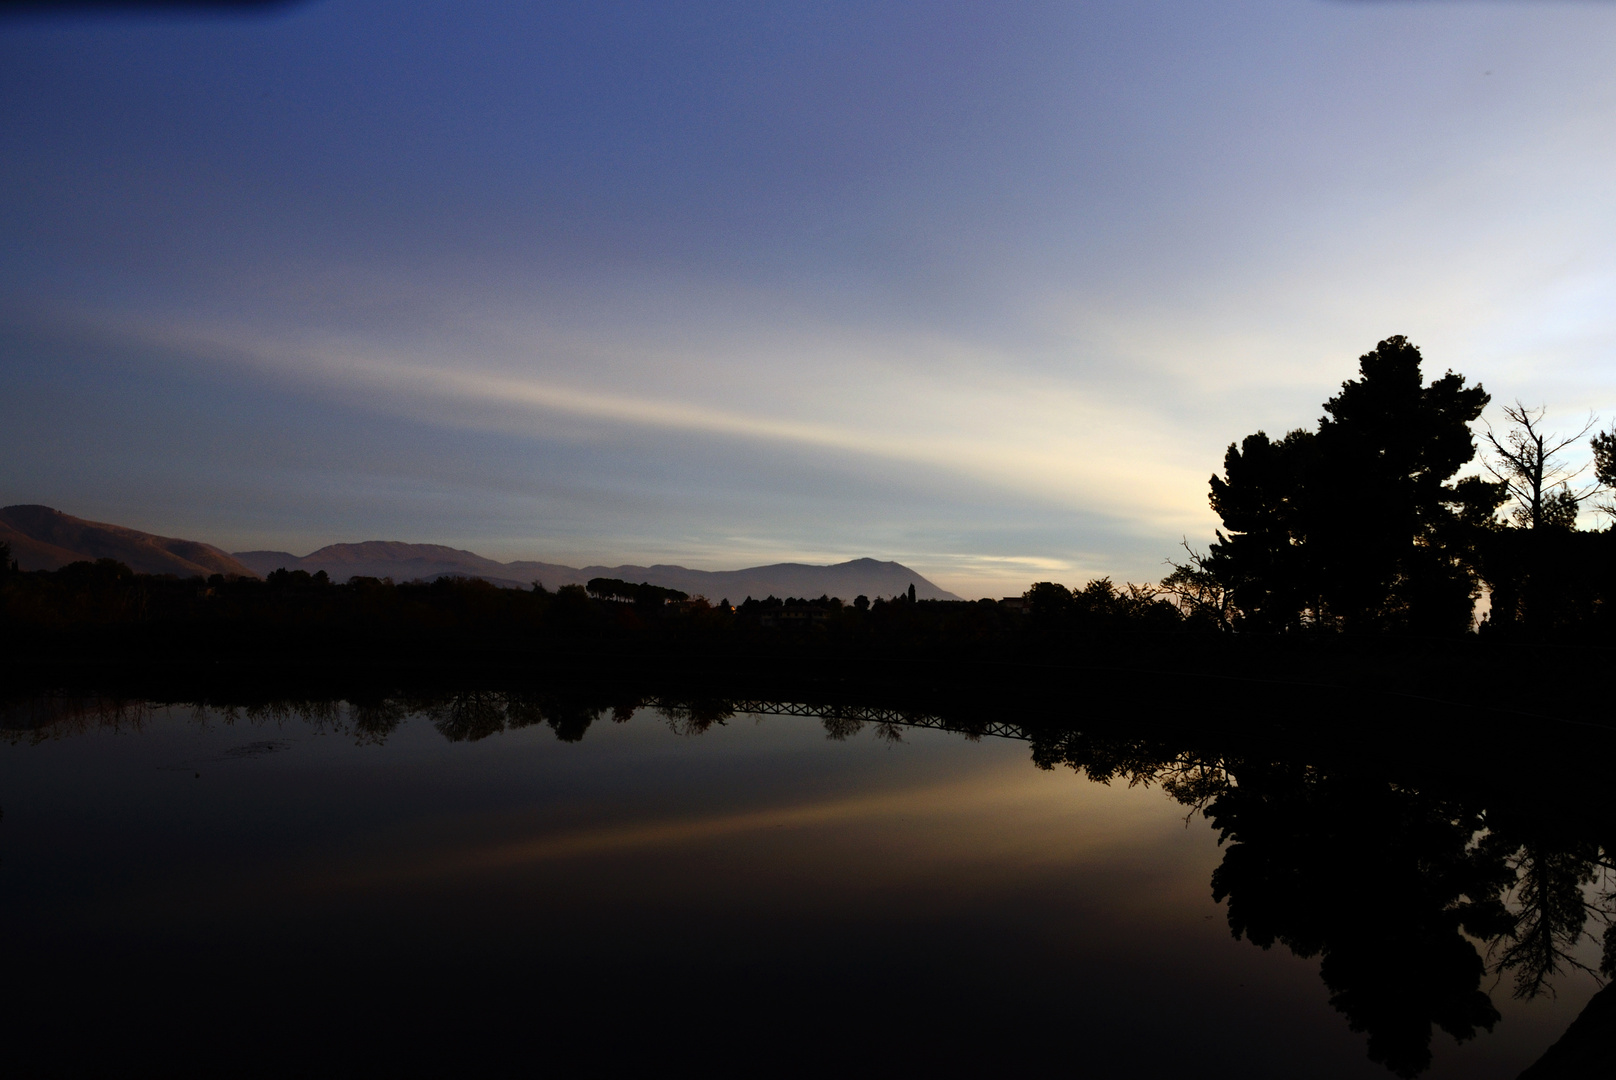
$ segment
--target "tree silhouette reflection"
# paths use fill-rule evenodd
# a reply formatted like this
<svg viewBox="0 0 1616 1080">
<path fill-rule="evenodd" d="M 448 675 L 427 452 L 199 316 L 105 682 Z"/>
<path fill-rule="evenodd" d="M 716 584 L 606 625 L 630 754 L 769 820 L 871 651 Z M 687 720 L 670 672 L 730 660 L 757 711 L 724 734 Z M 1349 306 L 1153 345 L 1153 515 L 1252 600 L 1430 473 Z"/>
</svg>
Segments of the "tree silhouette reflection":
<svg viewBox="0 0 1616 1080">
<path fill-rule="evenodd" d="M 1292 766 L 1241 767 L 1238 780 L 1209 804 L 1205 812 L 1228 849 L 1212 879 L 1213 899 L 1226 902 L 1231 932 L 1267 949 L 1277 941 L 1303 957 L 1320 956 L 1320 975 L 1353 1030 L 1368 1034 L 1368 1055 L 1403 1077 L 1414 1075 L 1429 1066 L 1433 1024 L 1461 1042 L 1493 1027 L 1500 1015 L 1481 986 L 1487 966 L 1464 932 L 1485 939 L 1507 934 L 1512 922 L 1501 898 L 1510 880 L 1509 866 L 1495 845 L 1470 843 L 1483 824 L 1480 812 L 1417 792 Z"/>
<path fill-rule="evenodd" d="M 1557 805 L 1544 787 L 1562 786 L 1560 771 L 1531 771 L 1523 761 L 1510 783 L 1482 793 L 1465 784 L 1414 783 L 1348 755 L 1346 763 L 1322 765 L 1331 755 L 1315 745 L 1304 758 L 1285 760 L 1248 751 L 1252 738 L 1206 749 L 1205 740 L 1101 735 L 1074 726 L 1044 724 L 1033 737 L 1035 761 L 1043 767 L 1069 766 L 1100 782 L 1159 783 L 1166 793 L 1207 817 L 1227 850 L 1211 881 L 1214 900 L 1225 902 L 1231 933 L 1267 950 L 1277 942 L 1304 958 L 1318 957 L 1330 1002 L 1367 1041 L 1368 1056 L 1400 1076 L 1413 1077 L 1430 1066 L 1433 1028 L 1462 1042 L 1492 1029 L 1501 1017 L 1483 983 L 1490 973 L 1513 974 L 1518 998 L 1553 992 L 1554 978 L 1570 969 L 1593 971 L 1573 955 L 1592 918 L 1606 924 L 1603 974 L 1616 974 L 1612 892 L 1590 898 L 1589 888 L 1610 865 L 1610 812 L 1595 790 L 1574 805 Z M 1487 942 L 1491 965 L 1470 939 Z"/>
<path fill-rule="evenodd" d="M 573 696 L 541 694 L 526 692 L 469 691 L 422 703 L 421 707 L 438 731 L 451 742 L 480 740 L 507 730 L 547 724 L 561 742 L 578 742 L 610 706 Z"/>
<path fill-rule="evenodd" d="M 473 691 L 456 695 L 429 708 L 427 713 L 436 729 L 451 742 L 476 741 L 506 730 L 506 696 L 498 693 Z"/>
</svg>

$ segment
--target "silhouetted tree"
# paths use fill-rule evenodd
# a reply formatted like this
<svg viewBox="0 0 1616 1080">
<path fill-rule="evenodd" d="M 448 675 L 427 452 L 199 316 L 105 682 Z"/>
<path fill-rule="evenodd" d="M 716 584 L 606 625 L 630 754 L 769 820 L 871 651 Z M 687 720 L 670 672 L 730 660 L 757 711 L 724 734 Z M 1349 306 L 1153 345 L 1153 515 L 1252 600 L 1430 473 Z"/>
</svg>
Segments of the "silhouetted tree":
<svg viewBox="0 0 1616 1080">
<path fill-rule="evenodd" d="M 1304 545 L 1307 533 L 1303 494 L 1311 469 L 1315 436 L 1300 429 L 1274 442 L 1261 430 L 1227 449 L 1223 477 L 1212 476 L 1210 503 L 1229 535 L 1219 532 L 1207 555 L 1205 567 L 1227 587 L 1242 628 L 1262 630 L 1290 629 L 1319 614 L 1316 585 Z"/>
<path fill-rule="evenodd" d="M 643 607 L 657 607 L 669 603 L 681 602 L 689 599 L 688 593 L 677 590 L 656 586 L 646 583 L 633 584 L 619 579 L 593 578 L 587 583 L 586 590 L 591 596 L 632 602 Z"/>
<path fill-rule="evenodd" d="M 1581 503 L 1593 495 L 1599 485 L 1571 486 L 1587 466 L 1572 468 L 1556 456 L 1594 426 L 1592 417 L 1570 437 L 1544 431 L 1542 408 L 1529 409 L 1517 402 L 1503 410 L 1508 426 L 1502 434 L 1489 427 L 1486 437 L 1491 453 L 1485 463 L 1512 508 L 1512 527 L 1494 526 L 1475 535 L 1481 571 L 1491 590 L 1491 609 L 1487 622 L 1489 631 L 1507 630 L 1536 637 L 1563 632 L 1586 633 L 1599 603 L 1605 565 L 1591 536 L 1576 532 L 1576 519 Z M 1597 468 L 1601 435 L 1593 439 Z"/>
<path fill-rule="evenodd" d="M 1360 378 L 1343 383 L 1341 392 L 1326 402 L 1317 433 L 1296 430 L 1276 442 L 1261 431 L 1228 448 L 1223 476 L 1211 479 L 1211 503 L 1225 524 L 1208 554 L 1204 568 L 1228 588 L 1242 628 L 1276 630 L 1316 624 L 1347 629 L 1403 629 L 1427 632 L 1459 632 L 1468 629 L 1476 590 L 1459 527 L 1477 490 L 1448 482 L 1476 453 L 1468 425 L 1479 417 L 1489 395 L 1451 371 L 1425 386 L 1418 348 L 1396 335 L 1360 358 Z"/>
<path fill-rule="evenodd" d="M 1512 518 L 1518 526 L 1535 529 L 1546 526 L 1572 529 L 1580 503 L 1592 494 L 1593 488 L 1573 489 L 1571 484 L 1587 467 L 1572 469 L 1555 456 L 1590 432 L 1595 422 L 1592 416 L 1578 431 L 1568 437 L 1542 431 L 1545 408 L 1529 409 L 1519 402 L 1502 409 L 1509 426 L 1502 437 L 1488 424 L 1486 438 L 1493 452 L 1483 463 L 1516 503 Z M 1600 436 L 1595 437 L 1596 454 Z"/>
<path fill-rule="evenodd" d="M 1597 433 L 1591 440 L 1590 444 L 1594 455 L 1594 470 L 1596 482 L 1608 491 L 1616 490 L 1616 427 L 1609 431 Z M 1598 508 L 1603 512 L 1616 518 L 1616 506 L 1607 501 Z"/>
<path fill-rule="evenodd" d="M 1022 595 L 1027 603 L 1027 610 L 1036 625 L 1041 629 L 1061 624 L 1068 618 L 1074 607 L 1074 597 L 1070 589 L 1055 582 L 1036 582 Z"/>
<path fill-rule="evenodd" d="M 1188 554 L 1184 563 L 1167 560 L 1173 571 L 1161 581 L 1162 592 L 1175 597 L 1182 614 L 1191 621 L 1209 624 L 1221 630 L 1229 629 L 1233 612 L 1231 590 L 1215 571 L 1208 554 L 1196 551 L 1185 539 L 1183 546 Z"/>
</svg>

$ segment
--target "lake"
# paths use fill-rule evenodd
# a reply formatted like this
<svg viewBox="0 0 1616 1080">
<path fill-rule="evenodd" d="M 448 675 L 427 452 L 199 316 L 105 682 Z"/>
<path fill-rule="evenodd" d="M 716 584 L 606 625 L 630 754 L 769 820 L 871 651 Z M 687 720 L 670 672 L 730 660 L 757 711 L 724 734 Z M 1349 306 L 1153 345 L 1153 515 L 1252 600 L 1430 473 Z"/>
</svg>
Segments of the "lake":
<svg viewBox="0 0 1616 1080">
<path fill-rule="evenodd" d="M 0 758 L 0 922 L 5 928 L 8 1048 L 63 1068 L 144 1065 L 182 1071 L 510 1070 L 586 1059 L 597 1065 L 694 1062 L 713 1070 L 1037 1065 L 1088 1076 L 1386 1077 L 1320 977 L 1320 958 L 1236 938 L 1210 883 L 1231 848 L 1192 800 L 1169 797 L 1159 783 L 1095 782 L 1069 767 L 1037 768 L 1026 740 L 847 719 L 737 712 L 719 719 L 651 706 L 519 726 L 516 710 L 472 698 L 439 705 L 312 703 L 243 709 L 57 701 L 13 705 Z M 1502 1018 L 1463 1044 L 1437 1030 L 1427 1077 L 1514 1077 L 1560 1036 L 1598 987 L 1592 977 L 1573 970 L 1555 978 L 1555 995 L 1515 1001 L 1508 975 L 1480 980 Z M 1597 967 L 1598 946 L 1584 941 L 1576 955 Z"/>
</svg>

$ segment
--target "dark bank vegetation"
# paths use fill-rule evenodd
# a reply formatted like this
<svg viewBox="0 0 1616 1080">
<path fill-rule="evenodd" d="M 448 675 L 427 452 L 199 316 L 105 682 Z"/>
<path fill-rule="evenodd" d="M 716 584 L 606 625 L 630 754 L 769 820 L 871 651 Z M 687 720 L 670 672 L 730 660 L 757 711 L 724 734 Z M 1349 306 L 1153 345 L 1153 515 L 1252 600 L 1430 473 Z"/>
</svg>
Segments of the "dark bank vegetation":
<svg viewBox="0 0 1616 1080">
<path fill-rule="evenodd" d="M 582 669 L 616 677 L 626 671 L 687 672 L 742 679 L 793 669 L 824 679 L 876 677 L 894 665 L 1062 663 L 1085 642 L 1130 642 L 1136 660 L 1185 632 L 1186 622 L 1175 606 L 1139 589 L 1117 589 L 1102 580 L 1075 594 L 1050 583 L 1033 587 L 1024 606 L 893 598 L 752 598 L 714 603 L 655 586 L 599 580 L 582 587 L 505 589 L 472 578 L 403 583 L 361 577 L 340 583 L 302 572 L 275 572 L 266 579 L 177 579 L 136 575 L 114 562 L 77 563 L 58 571 L 12 575 L 0 585 L 6 656 L 14 679 L 39 687 L 173 676 L 182 680 L 218 672 L 221 678 L 275 685 L 323 677 L 372 678 L 383 687 L 485 676 L 517 680 Z"/>
<path fill-rule="evenodd" d="M 384 743 L 405 723 L 428 723 L 450 742 L 481 740 L 544 725 L 562 742 L 583 741 L 597 725 L 623 723 L 645 710 L 680 734 L 694 737 L 752 713 L 816 718 L 832 740 L 865 735 L 902 741 L 917 727 L 1027 741 L 1033 764 L 1046 769 L 1072 769 L 1100 782 L 1153 785 L 1213 825 L 1224 855 L 1209 884 L 1235 937 L 1317 959 L 1332 1005 L 1365 1040 L 1367 1054 L 1399 1076 L 1416 1076 L 1430 1064 L 1433 1038 L 1473 1039 L 1500 1023 L 1496 997 L 1551 994 L 1568 979 L 1616 975 L 1615 900 L 1609 878 L 1616 852 L 1616 812 L 1601 777 L 1570 768 L 1576 761 L 1608 759 L 1616 748 L 1616 732 L 1554 724 L 1523 740 L 1514 726 L 1453 711 L 1415 725 L 1399 717 L 1405 735 L 1396 741 L 1361 739 L 1353 705 L 1335 698 L 1241 699 L 1198 710 L 1160 699 L 1126 712 L 1094 713 L 1082 697 L 1026 682 L 968 696 L 915 689 L 811 703 L 721 695 L 676 696 L 654 681 L 630 674 L 621 678 L 557 678 L 516 687 L 388 694 L 348 699 L 254 697 L 237 691 L 184 702 L 210 721 L 266 728 L 301 722 L 367 743 Z M 15 742 L 60 738 L 98 727 L 138 728 L 154 722 L 149 702 L 55 695 L 0 708 L 0 726 Z M 1591 1049 L 1573 1035 L 1533 1075 L 1598 1075 L 1552 1071 L 1554 1060 L 1609 1054 L 1597 1039 Z M 1609 990 L 1595 997 L 1590 1013 L 1609 1005 Z"/>
<path fill-rule="evenodd" d="M 513 590 L 461 578 L 414 584 L 359 578 L 341 584 L 299 572 L 270 574 L 268 580 L 176 579 L 135 575 L 113 562 L 11 576 L 1 584 L 6 685 L 15 693 L 94 687 L 162 696 L 198 682 L 281 693 L 365 684 L 383 692 L 477 683 L 506 687 L 565 674 L 617 680 L 628 672 L 743 696 L 935 687 L 942 694 L 998 693 L 1021 680 L 1053 681 L 1098 709 L 1135 708 L 1141 695 L 1180 694 L 1202 707 L 1259 693 L 1290 694 L 1297 685 L 1429 697 L 1485 709 L 1582 716 L 1580 693 L 1499 685 L 1498 664 L 1534 664 L 1544 646 L 1498 641 L 1232 633 L 1146 589 L 1097 581 L 1076 592 L 1052 583 L 1036 584 L 1019 603 L 802 598 L 746 598 L 737 604 L 677 601 L 638 589 L 633 600 L 590 596 L 583 588 Z"/>
</svg>

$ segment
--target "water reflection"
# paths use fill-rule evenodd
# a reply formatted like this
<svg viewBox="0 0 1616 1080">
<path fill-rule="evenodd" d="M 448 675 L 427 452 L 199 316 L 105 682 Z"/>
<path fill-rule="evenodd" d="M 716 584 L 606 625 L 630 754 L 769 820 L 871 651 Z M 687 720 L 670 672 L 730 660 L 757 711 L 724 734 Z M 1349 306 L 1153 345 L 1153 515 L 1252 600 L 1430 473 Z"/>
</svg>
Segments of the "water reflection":
<svg viewBox="0 0 1616 1080">
<path fill-rule="evenodd" d="M 680 735 L 698 736 L 746 715 L 817 717 L 828 739 L 846 740 L 866 732 L 893 743 L 914 727 L 1026 741 L 1036 766 L 1073 770 L 1104 784 L 1152 785 L 1212 825 L 1224 850 L 1209 885 L 1234 935 L 1266 950 L 1277 944 L 1317 964 L 1331 1004 L 1365 1040 L 1368 1057 L 1400 1076 L 1415 1076 L 1430 1067 L 1436 1030 L 1462 1042 L 1493 1030 L 1501 1017 L 1492 994 L 1551 995 L 1566 973 L 1616 968 L 1615 896 L 1606 877 L 1616 840 L 1611 809 L 1599 783 L 1571 783 L 1556 756 L 1485 755 L 1432 738 L 1407 740 L 1389 755 L 1328 729 L 1277 732 L 1267 725 L 1210 733 L 1200 725 L 1065 719 L 1057 712 L 928 707 L 707 697 L 676 698 L 612 691 L 480 689 L 454 693 L 347 700 L 197 701 L 178 706 L 202 717 L 252 725 L 299 723 L 367 745 L 384 744 L 411 716 L 422 716 L 449 742 L 477 742 L 510 730 L 547 726 L 561 742 L 579 743 L 597 723 L 621 724 L 649 709 Z M 712 817 L 609 829 L 458 853 L 440 865 L 416 864 L 407 871 L 417 877 L 463 874 L 490 867 L 787 825 L 827 815 L 894 812 L 896 805 L 853 799 L 832 808 Z M 10 703 L 0 713 L 0 725 L 12 743 L 37 743 L 98 730 L 140 731 L 152 721 L 153 704 L 89 696 L 61 696 Z M 1602 963 L 1586 957 L 1594 934 L 1604 938 Z"/>
<path fill-rule="evenodd" d="M 1212 879 L 1213 898 L 1226 902 L 1230 931 L 1266 949 L 1278 941 L 1303 958 L 1317 956 L 1331 1002 L 1367 1040 L 1368 1055 L 1401 1076 L 1415 1076 L 1430 1065 L 1433 1026 L 1462 1042 L 1494 1027 L 1500 1015 L 1483 984 L 1490 974 L 1512 976 L 1516 997 L 1553 993 L 1556 977 L 1570 969 L 1594 973 L 1577 955 L 1593 921 L 1603 933 L 1602 975 L 1614 974 L 1616 895 L 1604 877 L 1616 839 L 1601 785 L 1567 785 L 1560 769 L 1547 776 L 1524 767 L 1506 771 L 1503 784 L 1476 783 L 1474 777 L 1418 777 L 1418 769 L 1373 769 L 1355 754 L 1332 754 L 1316 745 L 1308 756 L 1283 760 L 1240 743 L 1193 749 L 1150 738 L 1098 738 L 1074 730 L 1039 734 L 1034 753 L 1042 765 L 1066 764 L 1100 780 L 1157 781 L 1172 796 L 1206 814 L 1226 848 Z"/>
</svg>

